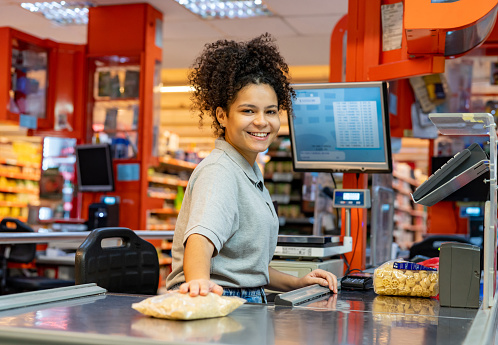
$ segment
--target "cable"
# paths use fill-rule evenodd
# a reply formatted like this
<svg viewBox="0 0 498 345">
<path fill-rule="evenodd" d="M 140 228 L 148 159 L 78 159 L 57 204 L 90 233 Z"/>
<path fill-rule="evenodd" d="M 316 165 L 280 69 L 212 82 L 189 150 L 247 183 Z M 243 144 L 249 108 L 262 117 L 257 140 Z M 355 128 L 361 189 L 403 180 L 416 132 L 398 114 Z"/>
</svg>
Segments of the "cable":
<svg viewBox="0 0 498 345">
<path fill-rule="evenodd" d="M 335 179 L 333 175 L 333 173 L 330 173 L 333 183 L 334 187 L 335 190 L 337 187 Z"/>
<path fill-rule="evenodd" d="M 359 212 L 356 208 L 357 212 L 357 226 L 355 240 L 355 244 L 353 250 L 353 254 L 351 258 L 351 263 L 352 265 L 355 254 L 357 246 L 358 240 L 359 231 L 360 225 L 359 227 L 360 221 L 359 216 Z M 348 274 L 354 270 L 357 270 L 355 269 L 350 269 L 350 264 L 347 265 L 348 269 L 344 275 Z M 362 270 L 357 269 L 360 271 Z"/>
</svg>

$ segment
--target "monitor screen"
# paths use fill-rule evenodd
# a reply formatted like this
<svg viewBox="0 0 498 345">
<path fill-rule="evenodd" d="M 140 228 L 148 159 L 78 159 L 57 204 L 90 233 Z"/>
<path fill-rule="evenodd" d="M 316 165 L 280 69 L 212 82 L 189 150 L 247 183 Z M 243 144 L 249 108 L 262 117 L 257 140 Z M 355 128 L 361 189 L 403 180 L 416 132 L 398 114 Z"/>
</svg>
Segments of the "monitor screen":
<svg viewBox="0 0 498 345">
<path fill-rule="evenodd" d="M 390 173 L 392 169 L 392 162 L 389 123 L 389 113 L 387 104 L 388 92 L 386 82 L 349 82 L 339 83 L 292 84 L 297 96 L 293 100 L 294 115 L 289 117 L 289 128 L 291 141 L 294 170 L 299 171 L 330 171 L 354 173 Z"/>
<path fill-rule="evenodd" d="M 79 145 L 75 147 L 78 182 L 78 190 L 81 191 L 95 192 L 114 191 L 114 178 L 111 154 L 110 146 L 107 144 L 88 144 L 86 145 Z"/>
</svg>

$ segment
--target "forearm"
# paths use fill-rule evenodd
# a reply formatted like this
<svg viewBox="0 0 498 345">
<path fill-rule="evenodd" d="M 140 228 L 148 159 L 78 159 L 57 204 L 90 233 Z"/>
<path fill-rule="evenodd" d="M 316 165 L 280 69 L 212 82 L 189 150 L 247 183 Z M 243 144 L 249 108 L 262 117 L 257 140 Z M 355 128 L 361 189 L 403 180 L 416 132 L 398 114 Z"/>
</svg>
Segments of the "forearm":
<svg viewBox="0 0 498 345">
<path fill-rule="evenodd" d="M 214 246 L 205 236 L 194 234 L 188 238 L 185 248 L 183 266 L 186 281 L 188 282 L 192 280 L 201 279 L 210 280 L 210 263 L 214 250 Z"/>
<path fill-rule="evenodd" d="M 289 291 L 294 290 L 303 286 L 299 286 L 299 279 L 293 276 L 279 271 L 269 267 L 270 282 L 267 286 L 267 288 L 272 290 L 285 292 Z"/>
</svg>

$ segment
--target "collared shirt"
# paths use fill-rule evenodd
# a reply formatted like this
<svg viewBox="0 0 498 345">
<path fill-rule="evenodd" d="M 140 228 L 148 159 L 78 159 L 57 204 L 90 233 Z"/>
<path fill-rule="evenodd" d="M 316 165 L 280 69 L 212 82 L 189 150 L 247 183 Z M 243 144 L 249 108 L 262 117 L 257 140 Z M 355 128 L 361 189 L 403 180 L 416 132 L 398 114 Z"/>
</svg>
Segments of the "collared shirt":
<svg viewBox="0 0 498 345">
<path fill-rule="evenodd" d="M 184 197 L 180 213 L 177 220 L 172 250 L 172 273 L 168 276 L 166 285 L 168 289 L 173 285 L 184 282 L 183 263 L 184 247 L 189 235 L 200 234 L 207 238 L 214 244 L 215 252 L 211 260 L 210 279 L 221 286 L 230 287 L 259 287 L 269 283 L 268 266 L 274 253 L 277 241 L 279 222 L 270 195 L 263 182 L 263 177 L 257 164 L 251 165 L 237 150 L 223 139 L 218 138 L 215 143 L 215 149 L 197 167 L 190 178 Z"/>
</svg>

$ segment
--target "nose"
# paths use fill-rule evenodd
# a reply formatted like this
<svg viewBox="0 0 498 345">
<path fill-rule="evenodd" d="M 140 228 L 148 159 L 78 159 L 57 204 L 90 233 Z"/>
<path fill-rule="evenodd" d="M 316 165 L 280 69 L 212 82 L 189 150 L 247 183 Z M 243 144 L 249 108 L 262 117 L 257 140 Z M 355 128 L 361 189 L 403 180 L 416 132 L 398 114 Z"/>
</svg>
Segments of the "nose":
<svg viewBox="0 0 498 345">
<path fill-rule="evenodd" d="M 253 122 L 256 126 L 260 127 L 264 127 L 267 126 L 268 122 L 266 115 L 264 112 L 257 112 Z"/>
</svg>

